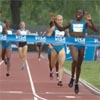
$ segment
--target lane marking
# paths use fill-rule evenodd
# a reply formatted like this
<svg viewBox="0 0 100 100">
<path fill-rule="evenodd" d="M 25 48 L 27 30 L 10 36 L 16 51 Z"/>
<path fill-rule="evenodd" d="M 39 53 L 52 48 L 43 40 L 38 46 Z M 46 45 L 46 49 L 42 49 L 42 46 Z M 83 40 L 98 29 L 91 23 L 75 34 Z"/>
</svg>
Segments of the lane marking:
<svg viewBox="0 0 100 100">
<path fill-rule="evenodd" d="M 62 94 L 75 94 L 72 92 L 67 93 L 65 92 L 47 92 L 44 94 L 59 94 L 57 95 Z"/>
<path fill-rule="evenodd" d="M 29 67 L 27 59 L 26 61 L 26 65 L 27 69 L 30 82 L 32 90 L 33 96 L 34 96 L 34 100 L 38 100 L 38 98 L 42 100 L 48 100 L 46 99 L 41 97 L 36 94 L 35 88 L 32 78 L 31 73 Z"/>
<path fill-rule="evenodd" d="M 67 92 L 69 93 L 63 92 L 58 92 L 54 91 L 56 92 L 45 92 L 45 94 L 59 94 L 57 95 L 61 94 L 72 95 L 76 94 L 73 92 Z M 84 93 L 78 93 L 82 95 Z"/>
<path fill-rule="evenodd" d="M 20 91 L 0 91 L 0 93 L 6 94 L 4 93 L 9 94 L 22 94 L 24 92 Z"/>
<path fill-rule="evenodd" d="M 65 96 L 66 98 L 73 99 L 77 97 L 74 96 Z"/>
<path fill-rule="evenodd" d="M 0 67 L 4 62 L 3 59 L 0 63 Z"/>
<path fill-rule="evenodd" d="M 38 100 L 37 97 L 34 97 L 34 100 Z"/>
<path fill-rule="evenodd" d="M 87 89 L 92 91 L 92 92 L 98 96 L 100 96 L 100 90 L 91 84 L 84 80 L 80 78 L 79 81 L 80 83 L 79 84 L 83 86 L 85 87 L 83 88 L 87 88 Z M 68 74 L 69 78 L 71 74 L 69 73 L 71 72 L 66 69 L 64 69 L 64 72 Z"/>
</svg>

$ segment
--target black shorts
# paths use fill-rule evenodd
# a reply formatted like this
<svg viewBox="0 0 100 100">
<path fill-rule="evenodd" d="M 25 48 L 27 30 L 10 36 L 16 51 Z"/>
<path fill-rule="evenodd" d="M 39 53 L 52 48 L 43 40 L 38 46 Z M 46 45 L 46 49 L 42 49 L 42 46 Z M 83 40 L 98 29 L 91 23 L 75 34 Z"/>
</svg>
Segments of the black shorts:
<svg viewBox="0 0 100 100">
<path fill-rule="evenodd" d="M 18 47 L 24 47 L 26 44 L 27 46 L 27 42 L 19 42 Z"/>
<path fill-rule="evenodd" d="M 37 43 L 37 46 L 40 47 L 42 46 L 42 43 Z"/>
</svg>

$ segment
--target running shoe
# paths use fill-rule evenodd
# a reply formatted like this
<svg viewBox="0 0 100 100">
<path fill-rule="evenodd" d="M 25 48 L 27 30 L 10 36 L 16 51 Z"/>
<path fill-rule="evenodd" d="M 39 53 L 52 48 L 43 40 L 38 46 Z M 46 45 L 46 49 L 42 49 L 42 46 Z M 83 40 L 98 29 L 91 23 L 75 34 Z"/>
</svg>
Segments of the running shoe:
<svg viewBox="0 0 100 100">
<path fill-rule="evenodd" d="M 78 84 L 75 84 L 75 88 L 74 91 L 77 95 L 79 92 L 79 88 Z"/>
<path fill-rule="evenodd" d="M 5 57 L 4 62 L 7 66 L 8 62 L 7 57 L 6 59 Z"/>
<path fill-rule="evenodd" d="M 22 71 L 26 69 L 25 68 L 23 65 L 21 68 Z"/>
<path fill-rule="evenodd" d="M 6 75 L 7 77 L 11 75 L 7 72 Z"/>
<path fill-rule="evenodd" d="M 63 86 L 62 81 L 60 81 L 56 84 L 59 86 Z"/>
<path fill-rule="evenodd" d="M 38 57 L 38 61 L 41 61 L 40 57 L 39 59 Z"/>
<path fill-rule="evenodd" d="M 50 80 L 54 79 L 53 78 L 53 74 L 54 73 L 50 72 Z"/>
<path fill-rule="evenodd" d="M 74 79 L 72 77 L 68 85 L 69 87 L 73 87 Z"/>
<path fill-rule="evenodd" d="M 59 80 L 59 75 L 60 74 L 56 73 L 56 79 Z"/>
</svg>

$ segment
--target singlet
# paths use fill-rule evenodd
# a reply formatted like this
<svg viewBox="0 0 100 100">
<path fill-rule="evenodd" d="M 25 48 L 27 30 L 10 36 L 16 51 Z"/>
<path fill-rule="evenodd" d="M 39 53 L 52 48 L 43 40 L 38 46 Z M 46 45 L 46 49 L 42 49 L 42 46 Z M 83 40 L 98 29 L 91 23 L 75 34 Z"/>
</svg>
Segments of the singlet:
<svg viewBox="0 0 100 100">
<path fill-rule="evenodd" d="M 52 35 L 54 37 L 64 37 L 66 32 L 67 31 L 59 31 L 59 30 L 55 25 L 55 29 Z M 52 45 L 62 45 L 63 47 L 63 44 L 57 43 Z"/>
<path fill-rule="evenodd" d="M 70 33 L 76 32 L 80 32 L 85 34 L 87 31 L 86 32 L 87 29 L 85 20 L 82 19 L 79 24 L 78 22 L 77 24 L 76 20 L 73 20 L 71 24 L 70 31 Z"/>
<path fill-rule="evenodd" d="M 27 35 L 28 31 L 26 30 L 18 30 L 21 36 L 22 35 Z"/>
<path fill-rule="evenodd" d="M 0 22 L 0 35 L 3 31 L 3 24 L 4 23 Z"/>
<path fill-rule="evenodd" d="M 59 37 L 64 37 L 66 32 L 64 31 L 59 31 L 59 30 L 55 25 L 55 29 L 52 35 L 52 36 Z"/>
<path fill-rule="evenodd" d="M 14 34 L 12 33 L 12 29 L 10 27 L 8 30 L 7 28 L 7 33 L 4 32 L 4 28 L 2 34 L 6 34 L 10 35 Z M 8 43 L 8 40 L 4 41 L 1 42 Z M 11 43 L 10 41 L 9 43 Z"/>
<path fill-rule="evenodd" d="M 4 32 L 4 28 L 2 34 L 5 34 L 12 35 L 12 29 L 10 27 L 8 30 L 7 28 L 7 33 Z"/>
</svg>

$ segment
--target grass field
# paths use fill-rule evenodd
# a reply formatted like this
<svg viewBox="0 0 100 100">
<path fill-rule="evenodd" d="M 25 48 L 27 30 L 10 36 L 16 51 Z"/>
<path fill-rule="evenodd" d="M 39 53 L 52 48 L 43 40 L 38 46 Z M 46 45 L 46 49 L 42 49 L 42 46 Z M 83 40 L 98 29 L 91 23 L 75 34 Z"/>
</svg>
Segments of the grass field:
<svg viewBox="0 0 100 100">
<path fill-rule="evenodd" d="M 82 65 L 81 76 L 81 78 L 85 80 L 96 87 L 100 89 L 100 61 L 84 61 Z M 66 61 L 65 64 L 65 66 L 67 70 L 71 70 L 71 61 Z"/>
</svg>

